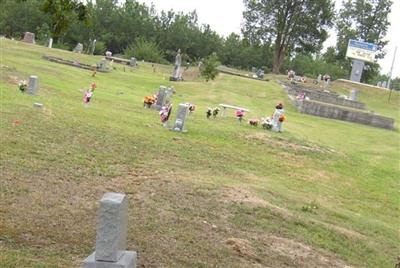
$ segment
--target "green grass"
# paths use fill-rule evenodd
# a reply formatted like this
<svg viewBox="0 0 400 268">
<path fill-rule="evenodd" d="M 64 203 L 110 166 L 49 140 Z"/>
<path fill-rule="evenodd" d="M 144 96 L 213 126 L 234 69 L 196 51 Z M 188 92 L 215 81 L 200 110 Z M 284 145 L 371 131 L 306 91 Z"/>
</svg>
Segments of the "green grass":
<svg viewBox="0 0 400 268">
<path fill-rule="evenodd" d="M 265 246 L 267 242 L 260 237 L 279 236 L 302 243 L 332 258 L 340 259 L 350 265 L 366 267 L 393 267 L 399 251 L 400 198 L 400 132 L 300 114 L 290 105 L 284 92 L 272 76 L 270 83 L 221 74 L 215 81 L 207 83 L 199 80 L 171 84 L 168 79 L 173 67 L 158 65 L 154 73 L 151 64 L 143 63 L 134 71 L 114 63 L 117 69 L 110 73 L 100 73 L 93 79 L 89 71 L 45 61 L 40 56 L 47 54 L 92 64 L 100 58 L 1 39 L 0 99 L 0 134 L 1 140 L 0 179 L 0 267 L 74 267 L 93 251 L 95 240 L 95 218 L 98 201 L 105 191 L 119 191 L 128 193 L 130 204 L 129 248 L 139 251 L 141 264 L 151 267 L 249 267 L 255 262 L 265 266 L 284 267 L 332 266 L 319 263 L 311 257 L 301 262 Z M 161 84 L 174 86 L 177 92 L 173 97 L 175 112 L 178 102 L 193 102 L 198 107 L 187 123 L 188 133 L 181 134 L 169 131 L 161 126 L 157 112 L 141 108 L 143 97 L 156 91 Z M 264 131 L 236 122 L 231 111 L 226 118 L 206 120 L 205 109 L 223 103 L 233 104 L 251 109 L 246 118 L 270 115 L 277 102 L 284 102 L 288 120 L 284 125 L 285 132 L 280 134 Z M 397 126 L 400 119 L 400 95 L 394 92 L 391 102 L 387 102 L 388 92 L 360 87 L 360 100 L 377 113 L 395 118 Z M 19 93 L 15 80 L 27 79 L 32 73 L 39 76 L 40 91 L 38 97 Z M 248 240 L 257 256 L 240 254 L 225 245 L 224 241 L 232 236 Z M 81 89 L 87 88 L 93 80 L 99 85 L 89 107 L 83 107 Z M 236 202 L 229 192 L 241 190 L 257 200 L 264 200 L 268 205 L 254 205 L 246 201 Z M 346 84 L 334 83 L 334 90 L 347 92 Z M 43 102 L 45 109 L 34 109 L 33 102 Z M 311 211 L 302 209 L 310 203 L 317 207 Z"/>
</svg>

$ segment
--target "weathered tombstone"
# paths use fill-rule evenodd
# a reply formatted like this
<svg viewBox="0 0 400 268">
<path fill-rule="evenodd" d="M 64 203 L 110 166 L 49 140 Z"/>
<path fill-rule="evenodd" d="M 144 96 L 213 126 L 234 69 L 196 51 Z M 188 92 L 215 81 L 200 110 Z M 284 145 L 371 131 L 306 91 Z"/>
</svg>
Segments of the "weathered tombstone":
<svg viewBox="0 0 400 268">
<path fill-rule="evenodd" d="M 137 66 L 137 62 L 136 58 L 132 57 L 130 60 L 130 66 L 132 67 L 136 67 Z"/>
<path fill-rule="evenodd" d="M 258 69 L 256 74 L 258 79 L 264 79 L 264 71 L 262 69 Z"/>
<path fill-rule="evenodd" d="M 387 82 L 386 81 L 382 81 L 382 87 L 385 88 L 387 87 Z"/>
<path fill-rule="evenodd" d="M 91 48 L 90 55 L 93 55 L 95 50 L 96 39 L 94 39 L 91 45 Z"/>
<path fill-rule="evenodd" d="M 256 73 L 257 72 L 257 68 L 256 67 L 252 67 L 251 71 L 252 73 Z"/>
<path fill-rule="evenodd" d="M 35 34 L 30 32 L 25 32 L 23 40 L 23 42 L 35 44 Z"/>
<path fill-rule="evenodd" d="M 100 207 L 98 211 L 97 222 L 96 247 L 95 252 L 85 259 L 81 267 L 88 268 L 136 268 L 137 262 L 137 253 L 133 251 L 126 251 L 128 222 L 128 201 L 125 194 L 115 193 L 105 193 L 100 202 Z"/>
<path fill-rule="evenodd" d="M 174 131 L 185 132 L 187 131 L 184 129 L 185 121 L 189 111 L 189 104 L 185 104 L 181 103 L 182 104 L 179 104 L 178 110 L 174 126 L 172 130 Z"/>
<path fill-rule="evenodd" d="M 352 62 L 352 69 L 351 73 L 350 80 L 356 82 L 360 82 L 361 80 L 361 78 L 365 64 L 365 62 L 361 60 L 355 59 L 353 59 Z"/>
<path fill-rule="evenodd" d="M 112 56 L 112 52 L 110 51 L 106 51 L 106 54 L 105 52 L 106 57 L 111 57 Z"/>
<path fill-rule="evenodd" d="M 48 42 L 48 48 L 52 48 L 53 42 L 53 38 L 50 38 Z"/>
<path fill-rule="evenodd" d="M 378 87 L 381 87 L 382 85 L 382 81 L 378 81 L 377 84 Z"/>
<path fill-rule="evenodd" d="M 80 43 L 79 42 L 73 50 L 73 52 L 78 53 L 82 53 L 83 49 L 83 44 Z"/>
<path fill-rule="evenodd" d="M 108 61 L 104 58 L 98 63 L 97 64 L 97 68 L 99 71 L 103 71 L 105 72 L 109 71 L 108 65 Z"/>
<path fill-rule="evenodd" d="M 350 100 L 355 101 L 357 101 L 358 93 L 358 91 L 354 89 L 353 88 L 350 92 Z"/>
<path fill-rule="evenodd" d="M 35 95 L 37 94 L 39 87 L 38 81 L 38 77 L 33 75 L 29 77 L 28 91 L 27 89 L 28 94 Z"/>
<path fill-rule="evenodd" d="M 184 79 L 182 79 L 181 68 L 181 59 L 182 61 L 181 55 L 181 51 L 179 48 L 177 54 L 175 58 L 175 63 L 173 73 L 174 74 L 170 77 L 170 81 L 180 81 Z"/>
<path fill-rule="evenodd" d="M 160 86 L 159 92 L 158 92 L 157 96 L 157 100 L 156 102 L 152 107 L 157 110 L 161 110 L 161 107 L 165 106 L 166 103 L 169 102 L 173 93 L 173 89 L 165 87 L 166 86 Z"/>
</svg>

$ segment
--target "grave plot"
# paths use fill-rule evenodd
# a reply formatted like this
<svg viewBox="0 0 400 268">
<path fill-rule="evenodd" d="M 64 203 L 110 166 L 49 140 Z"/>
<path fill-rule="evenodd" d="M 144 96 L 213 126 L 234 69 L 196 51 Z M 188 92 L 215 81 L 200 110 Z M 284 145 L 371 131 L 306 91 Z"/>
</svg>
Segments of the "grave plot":
<svg viewBox="0 0 400 268">
<path fill-rule="evenodd" d="M 107 73 L 105 72 L 110 72 L 110 70 L 107 65 L 107 61 L 106 60 L 102 60 L 102 61 L 96 64 L 96 67 L 92 66 L 91 65 L 78 62 L 64 59 L 62 58 L 52 56 L 44 55 L 42 58 L 49 61 L 58 63 L 75 67 L 88 70 L 92 70 L 96 69 L 97 70 L 95 71 Z"/>
<path fill-rule="evenodd" d="M 338 94 L 334 92 L 327 92 L 301 88 L 297 86 L 287 85 L 283 85 L 284 89 L 287 91 L 289 98 L 294 106 L 296 106 L 297 110 L 302 113 L 328 118 L 362 124 L 385 129 L 394 130 L 394 119 L 376 114 L 372 112 L 364 110 L 366 104 L 352 100 L 340 98 Z M 356 92 L 352 92 L 353 97 Z"/>
</svg>

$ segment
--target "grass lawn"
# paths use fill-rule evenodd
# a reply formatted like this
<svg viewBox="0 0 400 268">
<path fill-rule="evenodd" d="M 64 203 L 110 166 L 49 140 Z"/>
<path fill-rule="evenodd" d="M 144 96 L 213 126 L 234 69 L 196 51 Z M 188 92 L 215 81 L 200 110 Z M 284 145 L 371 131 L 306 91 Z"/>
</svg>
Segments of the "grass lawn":
<svg viewBox="0 0 400 268">
<path fill-rule="evenodd" d="M 115 70 L 110 73 L 98 73 L 94 79 L 89 71 L 43 60 L 42 55 L 51 55 L 93 64 L 101 58 L 0 39 L 0 267 L 79 267 L 81 261 L 94 250 L 96 213 L 101 196 L 108 191 L 125 192 L 129 199 L 129 218 L 128 249 L 138 251 L 140 267 L 345 267 L 394 267 L 400 251 L 400 132 L 300 114 L 292 107 L 277 80 L 284 77 L 270 76 L 270 83 L 221 74 L 215 80 L 207 83 L 199 79 L 176 83 L 168 82 L 173 67 L 141 63 L 138 69 L 133 70 L 114 63 Z M 153 94 L 161 84 L 175 87 L 173 115 L 180 101 L 196 103 L 196 109 L 187 122 L 188 133 L 175 133 L 162 127 L 157 112 L 142 107 L 143 96 Z M 205 109 L 223 103 L 236 105 L 250 109 L 247 119 L 272 114 L 276 102 L 284 102 L 287 118 L 283 133 L 267 132 L 236 121 L 231 110 L 227 117 L 206 120 Z M 393 93 L 391 103 L 387 102 L 388 92 L 358 86 L 360 100 L 366 103 L 367 109 L 395 118 L 397 129 L 400 118 L 400 94 Z M 22 95 L 17 88 L 18 81 L 34 74 L 39 77 L 40 90 L 38 96 Z M 94 80 L 98 85 L 89 108 L 82 104 L 83 92 Z M 341 83 L 333 83 L 333 88 L 340 92 L 348 92 L 351 86 Z M 43 103 L 44 109 L 33 108 L 35 102 Z"/>
</svg>

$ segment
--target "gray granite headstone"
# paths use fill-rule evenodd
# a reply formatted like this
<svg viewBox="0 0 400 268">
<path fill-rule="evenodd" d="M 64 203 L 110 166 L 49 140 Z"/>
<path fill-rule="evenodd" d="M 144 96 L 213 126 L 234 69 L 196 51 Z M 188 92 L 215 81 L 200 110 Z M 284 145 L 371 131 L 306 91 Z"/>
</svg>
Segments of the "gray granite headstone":
<svg viewBox="0 0 400 268">
<path fill-rule="evenodd" d="M 125 194 L 115 193 L 105 193 L 100 202 L 100 207 L 98 213 L 97 224 L 96 247 L 96 251 L 84 260 L 82 267 L 87 268 L 135 268 L 137 256 L 136 252 L 126 251 L 127 239 L 128 217 L 128 202 Z"/>
<path fill-rule="evenodd" d="M 27 88 L 27 90 L 28 94 L 35 95 L 36 95 L 39 89 L 38 77 L 33 75 L 29 78 L 28 90 Z"/>
<path fill-rule="evenodd" d="M 177 54 L 175 58 L 175 63 L 174 67 L 173 74 L 170 78 L 170 81 L 180 81 L 184 79 L 182 79 L 181 62 L 182 60 L 181 51 L 182 50 L 178 49 Z"/>
<path fill-rule="evenodd" d="M 97 66 L 98 70 L 103 71 L 109 71 L 108 65 L 108 61 L 104 58 L 99 62 L 98 61 Z"/>
<path fill-rule="evenodd" d="M 79 42 L 73 50 L 73 52 L 78 53 L 82 53 L 83 49 L 83 44 L 80 43 Z"/>
<path fill-rule="evenodd" d="M 35 44 L 35 34 L 30 32 L 25 32 L 23 40 L 23 42 Z"/>
<path fill-rule="evenodd" d="M 358 91 L 354 89 L 353 88 L 350 92 L 350 100 L 355 101 L 357 101 L 358 93 Z"/>
<path fill-rule="evenodd" d="M 181 104 L 183 103 L 179 104 L 178 110 L 174 126 L 172 130 L 175 131 L 183 132 L 187 131 L 184 129 L 185 122 L 189 111 L 189 104 Z"/>
<path fill-rule="evenodd" d="M 168 102 L 170 102 L 173 93 L 173 89 L 165 87 L 166 86 L 160 86 L 160 87 L 159 91 L 157 95 L 157 99 L 156 103 L 152 106 L 154 109 L 159 110 Z"/>
<path fill-rule="evenodd" d="M 132 67 L 136 67 L 137 66 L 137 62 L 136 58 L 132 57 L 130 60 L 130 66 Z"/>
</svg>

